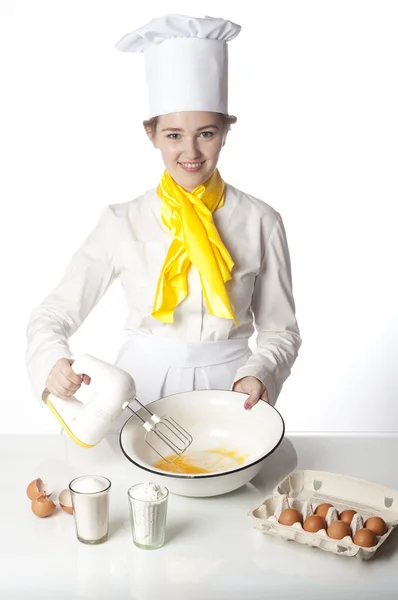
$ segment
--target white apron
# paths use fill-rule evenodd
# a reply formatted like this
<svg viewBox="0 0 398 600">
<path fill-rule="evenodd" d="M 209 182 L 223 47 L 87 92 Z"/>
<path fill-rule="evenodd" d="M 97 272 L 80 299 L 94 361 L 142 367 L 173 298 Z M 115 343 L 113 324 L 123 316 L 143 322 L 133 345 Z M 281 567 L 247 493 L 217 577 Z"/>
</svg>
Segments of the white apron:
<svg viewBox="0 0 398 600">
<path fill-rule="evenodd" d="M 151 334 L 134 333 L 130 335 L 120 350 L 115 364 L 122 369 L 130 373 L 134 380 L 136 385 L 138 400 L 144 405 L 165 396 L 181 392 L 203 389 L 231 389 L 237 370 L 246 363 L 251 354 L 248 344 L 249 338 L 232 339 L 212 342 L 187 343 L 176 338 L 165 338 Z M 130 411 L 124 411 L 113 423 L 110 432 L 119 432 L 122 426 L 131 415 Z"/>
</svg>

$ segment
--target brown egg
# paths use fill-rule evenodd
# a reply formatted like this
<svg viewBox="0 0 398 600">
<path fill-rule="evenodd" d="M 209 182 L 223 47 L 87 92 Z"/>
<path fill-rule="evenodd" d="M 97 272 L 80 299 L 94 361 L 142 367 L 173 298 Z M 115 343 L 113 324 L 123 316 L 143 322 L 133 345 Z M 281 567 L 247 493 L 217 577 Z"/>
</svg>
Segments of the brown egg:
<svg viewBox="0 0 398 600">
<path fill-rule="evenodd" d="M 300 513 L 295 509 L 289 508 L 282 511 L 279 518 L 278 522 L 284 525 L 290 526 L 297 522 L 303 523 L 302 522 L 302 517 Z"/>
<path fill-rule="evenodd" d="M 318 515 L 310 515 L 304 522 L 303 527 L 306 531 L 315 533 L 322 529 L 326 529 L 326 522 L 324 518 Z"/>
<path fill-rule="evenodd" d="M 322 503 L 316 508 L 315 513 L 315 514 L 320 516 L 324 518 L 326 518 L 327 513 L 329 509 L 329 508 L 333 508 L 333 505 L 332 505 L 328 503 Z"/>
<path fill-rule="evenodd" d="M 42 495 L 32 500 L 32 511 L 36 516 L 41 517 L 46 517 L 51 516 L 57 506 L 50 500 L 46 496 Z"/>
<path fill-rule="evenodd" d="M 39 478 L 38 478 L 29 483 L 26 492 L 29 499 L 32 500 L 36 498 L 41 495 L 48 497 L 51 497 L 52 492 L 44 482 Z"/>
<path fill-rule="evenodd" d="M 349 509 L 345 510 L 344 510 L 340 513 L 339 518 L 340 520 L 349 525 L 351 524 L 353 518 L 356 513 L 356 511 Z"/>
<path fill-rule="evenodd" d="M 388 528 L 385 522 L 382 518 L 375 516 L 376 517 L 371 517 L 367 519 L 364 526 L 371 531 L 377 535 L 375 536 L 383 536 L 388 530 Z"/>
<path fill-rule="evenodd" d="M 365 529 L 359 529 L 354 536 L 353 540 L 356 545 L 363 547 L 374 547 L 377 543 L 376 535 L 368 529 L 364 528 Z"/>
<path fill-rule="evenodd" d="M 340 540 L 347 536 L 351 537 L 351 533 L 350 526 L 346 522 L 339 520 L 335 520 L 328 526 L 327 533 L 330 538 Z"/>
</svg>

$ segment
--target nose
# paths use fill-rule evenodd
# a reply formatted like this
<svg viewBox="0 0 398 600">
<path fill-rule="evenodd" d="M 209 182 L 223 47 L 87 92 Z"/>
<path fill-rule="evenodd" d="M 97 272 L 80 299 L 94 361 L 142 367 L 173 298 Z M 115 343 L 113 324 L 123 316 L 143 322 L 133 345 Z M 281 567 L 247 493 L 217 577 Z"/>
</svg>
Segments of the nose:
<svg viewBox="0 0 398 600">
<path fill-rule="evenodd" d="M 196 136 L 192 137 L 186 137 L 184 141 L 183 155 L 186 160 L 191 161 L 198 159 L 201 155 L 201 153 L 198 142 Z"/>
</svg>

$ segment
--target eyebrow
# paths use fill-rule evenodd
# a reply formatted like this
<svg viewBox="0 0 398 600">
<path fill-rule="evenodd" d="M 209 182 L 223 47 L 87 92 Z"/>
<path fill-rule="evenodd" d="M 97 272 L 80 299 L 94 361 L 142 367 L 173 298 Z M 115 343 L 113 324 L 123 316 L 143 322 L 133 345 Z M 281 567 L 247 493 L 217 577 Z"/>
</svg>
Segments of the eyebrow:
<svg viewBox="0 0 398 600">
<path fill-rule="evenodd" d="M 198 132 L 204 130 L 211 129 L 209 128 L 219 129 L 216 125 L 212 124 L 211 124 L 204 126 L 197 129 Z M 163 132 L 167 131 L 176 132 L 180 132 L 184 130 L 179 128 L 167 127 L 169 128 L 162 129 L 161 131 Z"/>
</svg>

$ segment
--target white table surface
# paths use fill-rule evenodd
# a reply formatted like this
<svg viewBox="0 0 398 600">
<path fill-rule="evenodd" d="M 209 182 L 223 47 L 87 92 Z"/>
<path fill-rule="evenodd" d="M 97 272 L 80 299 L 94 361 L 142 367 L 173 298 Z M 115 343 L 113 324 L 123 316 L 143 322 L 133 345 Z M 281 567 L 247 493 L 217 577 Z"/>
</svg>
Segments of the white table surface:
<svg viewBox="0 0 398 600">
<path fill-rule="evenodd" d="M 398 534 L 395 530 L 372 560 L 365 562 L 264 535 L 255 529 L 247 513 L 263 499 L 283 477 L 295 468 L 318 469 L 360 477 L 398 489 L 398 434 L 291 434 L 287 435 L 275 453 L 267 459 L 260 474 L 244 488 L 220 497 L 199 499 L 170 495 L 166 545 L 157 551 L 142 551 L 132 544 L 126 493 L 130 485 L 147 479 L 146 475 L 128 462 L 119 449 L 117 436 L 110 437 L 91 450 L 80 448 L 64 435 L 0 435 L 0 600 L 76 598 L 99 599 L 169 600 L 230 600 L 327 599 L 398 599 Z M 82 474 L 106 475 L 112 481 L 110 511 L 110 536 L 107 542 L 97 546 L 84 545 L 76 539 L 73 518 L 58 508 L 51 518 L 39 519 L 31 511 L 25 488 L 36 476 L 51 484 L 55 500 L 72 478 Z"/>
</svg>

